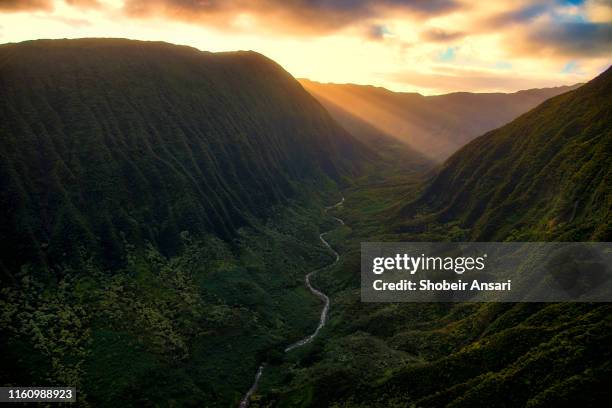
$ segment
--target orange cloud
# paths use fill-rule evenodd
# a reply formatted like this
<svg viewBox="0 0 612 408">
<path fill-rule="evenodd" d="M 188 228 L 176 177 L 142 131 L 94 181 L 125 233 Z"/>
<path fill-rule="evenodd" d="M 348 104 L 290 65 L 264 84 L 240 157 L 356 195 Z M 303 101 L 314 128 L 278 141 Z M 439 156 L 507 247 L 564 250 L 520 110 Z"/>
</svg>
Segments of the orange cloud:
<svg viewBox="0 0 612 408">
<path fill-rule="evenodd" d="M 465 36 L 465 33 L 457 31 L 450 31 L 434 28 L 436 29 L 430 29 L 425 31 L 421 33 L 421 38 L 426 41 L 437 42 L 446 42 L 456 40 L 461 38 Z"/>
<path fill-rule="evenodd" d="M 468 0 L 0 0 L 3 30 L 0 34 L 3 41 L 9 42 L 40 38 L 119 37 L 148 40 L 160 40 L 194 46 L 203 50 L 220 51 L 242 49 L 257 50 L 276 60 L 294 75 L 329 82 L 349 82 L 380 85 L 397 90 L 442 93 L 454 90 L 516 90 L 529 87 L 569 84 L 588 80 L 612 61 L 612 6 L 609 0 L 501 0 L 493 2 L 477 2 Z M 458 72 L 450 71 L 452 67 L 462 69 Z"/>
<path fill-rule="evenodd" d="M 344 1 L 322 0 L 315 2 L 304 0 L 293 1 L 279 0 L 262 0 L 258 1 L 238 0 L 126 0 L 124 10 L 129 16 L 140 17 L 163 16 L 190 22 L 214 25 L 218 28 L 234 29 L 240 25 L 241 18 L 245 17 L 260 30 L 282 32 L 286 34 L 311 35 L 332 33 L 351 25 L 360 25 L 379 17 L 391 14 L 415 14 L 423 16 L 436 16 L 457 9 L 460 5 L 453 0 L 350 0 Z"/>
<path fill-rule="evenodd" d="M 65 0 L 66 3 L 72 6 L 84 8 L 98 8 L 102 6 L 100 2 L 97 0 Z"/>
<path fill-rule="evenodd" d="M 53 9 L 53 0 L 2 0 L 0 3 L 0 12 L 13 12 L 24 11 L 41 10 L 45 10 L 49 11 Z"/>
</svg>

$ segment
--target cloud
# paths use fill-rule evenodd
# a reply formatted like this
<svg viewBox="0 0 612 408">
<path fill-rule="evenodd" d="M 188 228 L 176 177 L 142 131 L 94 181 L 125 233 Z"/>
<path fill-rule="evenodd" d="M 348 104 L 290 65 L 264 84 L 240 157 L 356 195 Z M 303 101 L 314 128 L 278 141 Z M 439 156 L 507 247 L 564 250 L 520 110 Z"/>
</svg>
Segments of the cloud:
<svg viewBox="0 0 612 408">
<path fill-rule="evenodd" d="M 72 6 L 83 8 L 98 8 L 102 6 L 100 2 L 97 0 L 65 0 L 66 3 Z"/>
<path fill-rule="evenodd" d="M 12 12 L 35 11 L 44 11 L 51 12 L 54 8 L 54 3 L 58 2 L 60 1 L 48 0 L 0 0 L 0 12 Z M 98 0 L 64 0 L 65 3 L 69 5 L 81 8 L 98 8 L 102 6 Z"/>
<path fill-rule="evenodd" d="M 45 10 L 49 11 L 53 9 L 53 0 L 0 0 L 0 12 L 17 12 L 24 11 L 41 10 Z"/>
<path fill-rule="evenodd" d="M 609 56 L 612 51 L 612 3 L 606 0 L 539 0 L 521 7 L 507 10 L 490 16 L 479 23 L 474 24 L 474 34 L 487 35 L 493 32 L 497 32 L 501 34 L 504 41 L 502 46 L 514 56 L 525 57 L 557 57 L 564 58 Z"/>
<path fill-rule="evenodd" d="M 259 1 L 239 0 L 125 0 L 124 10 L 129 16 L 136 17 L 162 16 L 194 23 L 212 25 L 217 27 L 231 29 L 240 23 L 240 16 L 248 16 L 251 23 L 264 30 L 280 31 L 289 34 L 324 34 L 331 33 L 352 25 L 362 25 L 372 20 L 392 13 L 396 15 L 411 14 L 425 17 L 443 14 L 458 8 L 460 4 L 453 0 L 317 0 L 312 1 L 306 0 L 263 0 Z"/>
<path fill-rule="evenodd" d="M 543 3 L 539 3 L 531 4 L 525 7 L 520 8 L 516 10 L 507 11 L 493 16 L 489 21 L 487 25 L 489 27 L 498 27 L 511 24 L 517 24 L 526 23 L 550 11 L 554 8 L 554 4 L 550 2 L 545 2 Z"/>
<path fill-rule="evenodd" d="M 59 38 L 72 36 L 103 35 L 159 40 L 192 45 L 198 48 L 211 50 L 255 49 L 276 60 L 296 75 L 327 81 L 367 83 L 385 86 L 398 90 L 417 90 L 437 93 L 460 89 L 485 90 L 508 90 L 584 81 L 596 74 L 600 66 L 609 65 L 612 60 L 612 2 L 608 0 L 501 0 L 493 2 L 475 2 L 468 0 L 0 0 L 4 42 L 36 38 Z M 460 72 L 438 71 L 439 67 L 463 68 Z M 390 69 L 399 73 L 380 75 Z"/>
<path fill-rule="evenodd" d="M 548 53 L 566 56 L 578 57 L 582 56 L 586 57 L 607 56 L 612 53 L 612 23 L 567 22 L 565 23 L 553 23 L 534 27 L 528 31 L 525 40 L 516 47 L 520 51 L 532 54 L 543 53 Z"/>
<path fill-rule="evenodd" d="M 425 41 L 432 42 L 444 42 L 456 40 L 461 38 L 465 36 L 465 33 L 457 31 L 447 31 L 440 29 L 435 28 L 431 29 L 425 31 L 420 34 L 421 39 Z"/>
<path fill-rule="evenodd" d="M 584 8 L 587 15 L 591 21 L 599 22 L 603 22 L 612 20 L 612 3 L 608 0 L 592 0 L 584 4 Z"/>
</svg>

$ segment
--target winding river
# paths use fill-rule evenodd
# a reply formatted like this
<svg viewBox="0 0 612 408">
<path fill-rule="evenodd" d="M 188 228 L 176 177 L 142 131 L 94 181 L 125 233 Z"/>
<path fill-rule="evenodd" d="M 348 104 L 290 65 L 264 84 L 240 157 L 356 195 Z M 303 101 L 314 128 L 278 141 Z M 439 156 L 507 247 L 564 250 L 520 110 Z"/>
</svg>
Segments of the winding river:
<svg viewBox="0 0 612 408">
<path fill-rule="evenodd" d="M 319 237 L 324 246 L 334 254 L 335 258 L 333 262 L 323 267 L 310 272 L 305 276 L 305 283 L 307 287 L 312 293 L 323 301 L 324 306 L 321 312 L 319 323 L 317 327 L 313 333 L 287 347 L 284 351 L 288 352 L 305 345 L 309 343 L 315 338 L 326 323 L 330 305 L 329 297 L 323 292 L 312 286 L 310 278 L 322 269 L 327 268 L 337 263 L 340 258 L 339 254 L 335 251 L 324 237 L 331 230 L 320 234 Z M 257 388 L 265 367 L 265 362 L 258 367 L 253 383 L 240 402 L 239 408 L 248 408 L 250 400 Z M 345 200 L 343 196 L 339 202 L 331 206 L 325 208 L 326 212 L 343 204 Z M 342 225 L 344 225 L 344 221 L 336 217 L 331 217 Z"/>
</svg>

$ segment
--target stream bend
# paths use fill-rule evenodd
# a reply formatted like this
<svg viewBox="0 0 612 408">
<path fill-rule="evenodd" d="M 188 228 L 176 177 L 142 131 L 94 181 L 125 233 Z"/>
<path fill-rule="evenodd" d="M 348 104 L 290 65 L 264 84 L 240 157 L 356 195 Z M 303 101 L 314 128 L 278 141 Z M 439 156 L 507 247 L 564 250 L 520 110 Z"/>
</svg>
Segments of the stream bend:
<svg viewBox="0 0 612 408">
<path fill-rule="evenodd" d="M 325 326 L 330 306 L 330 301 L 327 295 L 312 285 L 310 279 L 321 270 L 334 265 L 339 261 L 340 257 L 337 251 L 334 250 L 324 236 L 333 230 L 329 230 L 320 234 L 319 238 L 326 248 L 334 254 L 335 258 L 333 262 L 321 268 L 312 271 L 307 274 L 305 278 L 305 285 L 313 294 L 323 301 L 324 306 L 321 312 L 319 323 L 317 327 L 313 333 L 285 348 L 284 352 L 289 352 L 295 349 L 303 346 L 311 342 L 317 336 L 321 329 Z M 258 384 L 266 364 L 262 363 L 258 368 L 252 385 L 240 402 L 239 408 L 248 408 L 251 397 L 257 389 Z M 325 208 L 326 212 L 343 204 L 345 199 L 343 198 L 337 203 Z M 337 217 L 331 216 L 341 225 L 345 225 L 344 221 Z"/>
</svg>

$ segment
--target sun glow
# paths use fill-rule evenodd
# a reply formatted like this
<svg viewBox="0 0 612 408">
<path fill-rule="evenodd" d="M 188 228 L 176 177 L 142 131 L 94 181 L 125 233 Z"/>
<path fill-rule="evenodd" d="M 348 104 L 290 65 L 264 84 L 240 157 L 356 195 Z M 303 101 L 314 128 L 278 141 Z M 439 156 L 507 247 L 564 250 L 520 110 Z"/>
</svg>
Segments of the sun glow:
<svg viewBox="0 0 612 408">
<path fill-rule="evenodd" d="M 397 90 L 431 94 L 462 90 L 473 91 L 513 91 L 526 88 L 551 86 L 583 82 L 598 74 L 610 64 L 612 52 L 609 40 L 592 44 L 593 50 L 570 46 L 562 24 L 570 24 L 568 33 L 577 36 L 599 30 L 604 34 L 610 31 L 610 6 L 598 1 L 547 10 L 532 7 L 526 2 L 480 2 L 476 4 L 459 3 L 450 10 L 407 10 L 389 7 L 378 9 L 374 4 L 362 11 L 343 10 L 337 5 L 326 10 L 309 8 L 294 10 L 280 2 L 274 7 L 245 6 L 243 2 L 231 1 L 219 5 L 213 2 L 194 3 L 187 7 L 181 2 L 171 0 L 139 1 L 133 0 L 75 1 L 50 0 L 29 3 L 40 7 L 19 7 L 20 3 L 8 2 L 9 6 L 0 6 L 0 43 L 45 38 L 115 37 L 162 41 L 193 46 L 208 51 L 255 50 L 275 60 L 296 77 L 304 77 L 323 82 L 371 84 Z M 530 43 L 539 39 L 543 44 L 538 47 Z M 590 44 L 593 40 L 586 38 L 583 43 Z M 581 25 L 592 24 L 583 31 Z"/>
</svg>

